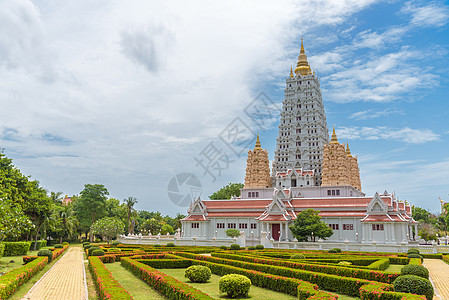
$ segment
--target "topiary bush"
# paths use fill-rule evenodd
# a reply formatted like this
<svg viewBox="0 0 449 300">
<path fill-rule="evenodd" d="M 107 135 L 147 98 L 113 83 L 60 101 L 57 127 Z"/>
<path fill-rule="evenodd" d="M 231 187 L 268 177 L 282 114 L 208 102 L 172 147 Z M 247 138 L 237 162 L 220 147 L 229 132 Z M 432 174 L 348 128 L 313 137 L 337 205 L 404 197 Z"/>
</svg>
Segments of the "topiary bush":
<svg viewBox="0 0 449 300">
<path fill-rule="evenodd" d="M 231 244 L 230 249 L 231 250 L 240 250 L 240 246 L 237 244 Z"/>
<path fill-rule="evenodd" d="M 227 229 L 225 233 L 227 234 L 225 235 L 233 238 L 241 236 L 240 235 L 240 231 L 237 229 Z"/>
<path fill-rule="evenodd" d="M 84 247 L 85 251 L 86 250 L 94 246 L 89 244 L 85 246 Z"/>
<path fill-rule="evenodd" d="M 251 280 L 247 277 L 242 275 L 234 274 L 229 274 L 221 277 L 219 281 L 219 291 L 222 293 L 227 293 L 228 297 L 232 298 L 243 297 L 247 297 L 251 286 Z"/>
<path fill-rule="evenodd" d="M 67 242 L 63 242 L 62 246 L 63 245 L 64 246 L 68 246 L 70 244 Z"/>
<path fill-rule="evenodd" d="M 106 253 L 102 250 L 100 249 L 95 249 L 94 251 L 93 249 L 91 256 L 102 256 Z"/>
<path fill-rule="evenodd" d="M 90 242 L 83 242 L 83 247 L 88 246 L 86 245 L 90 245 Z"/>
<path fill-rule="evenodd" d="M 248 248 L 247 246 L 247 250 L 253 250 L 257 249 L 253 246 L 249 246 Z"/>
<path fill-rule="evenodd" d="M 341 249 L 339 248 L 333 248 L 329 250 L 328 253 L 340 253 L 341 251 Z"/>
<path fill-rule="evenodd" d="M 429 279 L 429 273 L 428 269 L 421 265 L 412 265 L 408 264 L 410 265 L 405 265 L 401 270 L 401 275 L 414 275 L 427 279 Z"/>
<path fill-rule="evenodd" d="M 61 244 L 57 244 L 53 247 L 56 249 L 64 248 L 63 247 L 63 245 Z"/>
<path fill-rule="evenodd" d="M 255 246 L 257 250 L 263 250 L 264 248 L 264 246 L 262 245 L 257 245 Z"/>
<path fill-rule="evenodd" d="M 154 245 L 152 246 L 157 248 L 162 247 L 162 246 L 158 244 L 156 244 Z"/>
<path fill-rule="evenodd" d="M 225 246 L 220 246 L 220 249 L 225 250 L 227 250 L 227 247 Z"/>
<path fill-rule="evenodd" d="M 100 248 L 96 246 L 93 246 L 89 248 L 88 251 L 88 256 L 91 256 L 93 251 L 96 250 L 100 250 Z"/>
<path fill-rule="evenodd" d="M 412 253 L 413 254 L 408 254 L 408 256 L 406 257 L 411 258 L 420 258 L 422 263 L 423 259 L 423 257 L 421 255 Z"/>
<path fill-rule="evenodd" d="M 170 242 L 171 243 L 167 243 L 166 247 L 175 247 L 175 244 Z"/>
<path fill-rule="evenodd" d="M 111 244 L 112 247 L 116 247 L 121 243 L 118 241 L 112 241 Z"/>
<path fill-rule="evenodd" d="M 405 276 L 400 276 L 393 282 L 394 290 L 395 292 L 399 292 L 410 293 L 421 295 L 425 295 L 427 300 L 433 300 L 434 291 L 432 285 L 429 280 L 423 278 L 418 276 L 412 275 L 403 275 Z"/>
<path fill-rule="evenodd" d="M 348 261 L 341 261 L 337 264 L 340 265 L 347 266 L 352 265 L 352 263 Z"/>
<path fill-rule="evenodd" d="M 420 254 L 420 251 L 419 250 L 415 248 L 412 248 L 408 250 L 407 253 L 408 254 Z"/>
<path fill-rule="evenodd" d="M 210 279 L 211 275 L 211 271 L 208 267 L 199 265 L 195 265 L 188 267 L 185 272 L 185 277 L 187 278 L 192 282 L 200 283 L 204 283 L 208 281 Z"/>
<path fill-rule="evenodd" d="M 48 258 L 48 263 L 50 263 L 53 257 L 53 252 L 49 250 L 40 250 L 37 255 L 38 256 L 47 256 Z"/>
<path fill-rule="evenodd" d="M 294 254 L 289 258 L 292 259 L 306 259 L 305 255 L 303 254 Z"/>
</svg>

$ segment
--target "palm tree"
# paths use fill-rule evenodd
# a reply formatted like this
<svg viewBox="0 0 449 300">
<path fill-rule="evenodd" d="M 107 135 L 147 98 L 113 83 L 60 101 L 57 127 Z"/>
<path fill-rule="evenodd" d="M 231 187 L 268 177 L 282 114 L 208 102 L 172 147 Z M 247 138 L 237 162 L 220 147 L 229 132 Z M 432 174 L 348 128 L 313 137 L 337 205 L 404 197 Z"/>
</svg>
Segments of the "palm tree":
<svg viewBox="0 0 449 300">
<path fill-rule="evenodd" d="M 78 224 L 78 221 L 75 215 L 75 213 L 71 206 L 67 205 L 66 206 L 62 206 L 59 212 L 59 215 L 60 223 L 64 233 L 66 233 L 68 238 L 76 231 L 76 228 Z M 60 244 L 62 241 L 62 235 L 60 238 Z"/>
<path fill-rule="evenodd" d="M 126 203 L 127 210 L 128 220 L 127 218 L 128 229 L 128 233 L 134 234 L 134 222 L 131 222 L 131 218 L 133 215 L 134 210 L 135 212 L 134 205 L 138 202 L 137 199 L 134 197 L 129 197 L 126 199 L 124 199 L 125 205 Z"/>
<path fill-rule="evenodd" d="M 53 203 L 61 203 L 63 198 L 62 197 L 62 192 L 51 192 L 50 195 L 50 197 L 53 201 Z"/>
</svg>

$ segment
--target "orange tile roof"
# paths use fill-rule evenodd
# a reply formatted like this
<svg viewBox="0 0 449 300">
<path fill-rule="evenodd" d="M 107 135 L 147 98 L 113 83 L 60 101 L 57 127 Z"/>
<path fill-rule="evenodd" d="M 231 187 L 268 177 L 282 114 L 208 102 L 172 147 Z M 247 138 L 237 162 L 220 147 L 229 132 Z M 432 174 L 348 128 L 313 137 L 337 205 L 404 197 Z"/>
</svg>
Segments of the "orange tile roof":
<svg viewBox="0 0 449 300">
<path fill-rule="evenodd" d="M 271 198 L 270 200 L 207 200 L 203 201 L 203 202 L 208 210 L 210 209 L 233 208 L 243 209 L 248 208 L 248 209 L 255 208 L 259 208 L 264 209 L 272 202 Z"/>
</svg>

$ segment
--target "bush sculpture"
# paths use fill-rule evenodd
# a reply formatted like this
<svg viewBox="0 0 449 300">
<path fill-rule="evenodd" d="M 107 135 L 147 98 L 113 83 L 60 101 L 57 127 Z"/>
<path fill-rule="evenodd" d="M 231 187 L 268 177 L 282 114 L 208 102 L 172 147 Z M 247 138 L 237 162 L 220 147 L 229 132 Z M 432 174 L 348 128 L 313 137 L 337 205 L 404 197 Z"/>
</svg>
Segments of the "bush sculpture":
<svg viewBox="0 0 449 300">
<path fill-rule="evenodd" d="M 63 245 L 61 244 L 57 244 L 53 247 L 57 249 L 63 248 Z"/>
<path fill-rule="evenodd" d="M 210 279 L 211 275 L 211 270 L 207 267 L 198 265 L 195 265 L 188 267 L 185 272 L 185 277 L 189 279 L 192 282 L 200 283 L 204 283 L 208 281 Z"/>
<path fill-rule="evenodd" d="M 263 250 L 264 248 L 264 246 L 262 245 L 258 245 L 254 247 L 256 247 L 256 250 Z"/>
<path fill-rule="evenodd" d="M 408 250 L 407 253 L 408 254 L 420 254 L 420 251 L 419 250 L 415 248 L 412 248 Z"/>
<path fill-rule="evenodd" d="M 53 252 L 49 250 L 40 250 L 37 255 L 38 256 L 47 256 L 48 258 L 48 263 L 52 262 Z"/>
<path fill-rule="evenodd" d="M 237 244 L 233 244 L 230 246 L 230 250 L 240 250 L 240 246 Z"/>
<path fill-rule="evenodd" d="M 221 277 L 219 281 L 219 291 L 222 293 L 227 293 L 228 297 L 232 298 L 243 297 L 247 297 L 251 286 L 251 280 L 247 277 L 242 275 L 234 274 L 229 274 Z"/>
<path fill-rule="evenodd" d="M 100 248 L 96 246 L 92 246 L 94 247 L 90 247 L 88 250 L 88 256 L 91 256 L 93 251 L 96 250 L 100 250 Z"/>
<path fill-rule="evenodd" d="M 167 243 L 166 247 L 175 247 L 175 244 L 170 242 L 171 243 Z"/>
<path fill-rule="evenodd" d="M 94 250 L 93 250 L 91 255 L 94 256 L 102 256 L 106 253 L 102 250 L 98 249 Z"/>
<path fill-rule="evenodd" d="M 340 253 L 341 251 L 341 249 L 339 248 L 333 248 L 328 251 L 330 253 Z"/>
<path fill-rule="evenodd" d="M 403 276 L 399 276 L 393 283 L 395 292 L 399 292 L 410 293 L 421 295 L 425 295 L 427 300 L 433 300 L 434 291 L 432 285 L 429 280 L 423 278 L 418 276 L 412 275 L 405 275 Z"/>
<path fill-rule="evenodd" d="M 407 265 L 401 268 L 401 275 L 414 275 L 427 279 L 429 279 L 429 273 L 428 269 L 423 266 L 419 265 Z"/>
</svg>

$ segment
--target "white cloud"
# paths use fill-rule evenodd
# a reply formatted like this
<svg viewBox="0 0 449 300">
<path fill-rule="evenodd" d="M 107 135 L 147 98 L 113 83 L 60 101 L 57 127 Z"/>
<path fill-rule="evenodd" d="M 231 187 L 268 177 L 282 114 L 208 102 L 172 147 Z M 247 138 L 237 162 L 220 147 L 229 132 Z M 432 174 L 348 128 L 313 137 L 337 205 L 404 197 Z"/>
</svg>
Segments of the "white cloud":
<svg viewBox="0 0 449 300">
<path fill-rule="evenodd" d="M 349 116 L 350 119 L 361 120 L 365 120 L 383 117 L 396 114 L 404 114 L 400 111 L 390 110 L 389 109 L 381 110 L 377 110 L 369 109 L 371 110 L 366 110 L 353 113 Z"/>
<path fill-rule="evenodd" d="M 449 17 L 449 11 L 448 7 L 441 3 L 435 2 L 425 2 L 425 4 L 421 5 L 413 1 L 409 1 L 411 2 L 407 2 L 402 10 L 403 13 L 407 13 L 411 15 L 411 22 L 413 25 L 427 27 L 441 27 L 447 24 Z"/>
<path fill-rule="evenodd" d="M 438 141 L 440 138 L 440 136 L 429 129 L 413 129 L 406 127 L 401 129 L 384 126 L 379 126 L 377 127 L 343 127 L 336 129 L 337 136 L 342 139 L 357 140 L 379 140 L 381 139 L 386 140 L 399 141 L 410 144 L 420 144 L 433 141 Z"/>
</svg>

